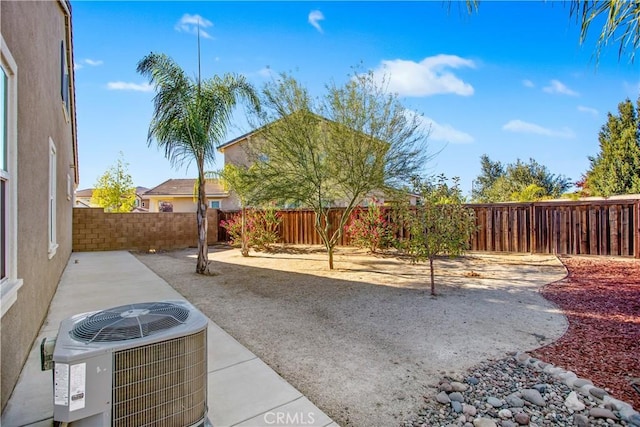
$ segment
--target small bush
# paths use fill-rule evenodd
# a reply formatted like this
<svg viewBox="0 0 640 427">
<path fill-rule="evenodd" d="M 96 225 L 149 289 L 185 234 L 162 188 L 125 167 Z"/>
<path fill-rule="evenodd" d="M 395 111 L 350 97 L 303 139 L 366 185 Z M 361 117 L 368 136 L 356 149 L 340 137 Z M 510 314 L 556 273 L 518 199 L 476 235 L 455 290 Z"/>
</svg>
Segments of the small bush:
<svg viewBox="0 0 640 427">
<path fill-rule="evenodd" d="M 249 237 L 250 246 L 259 251 L 264 250 L 268 250 L 270 246 L 278 241 L 279 237 L 278 229 L 281 222 L 281 214 L 271 207 L 270 209 L 252 211 L 247 217 L 247 230 Z"/>
<path fill-rule="evenodd" d="M 366 208 L 357 208 L 352 213 L 348 224 L 344 229 L 349 236 L 352 244 L 361 248 L 366 248 L 373 253 L 381 249 L 390 247 L 393 244 L 395 232 L 393 225 L 386 219 L 386 215 L 379 205 L 374 203 Z"/>
<path fill-rule="evenodd" d="M 246 215 L 246 223 L 245 227 L 247 248 L 253 248 L 258 251 L 268 250 L 270 246 L 278 241 L 279 237 L 278 229 L 282 220 L 280 213 L 271 208 L 270 209 L 260 210 L 247 209 L 245 213 Z M 242 216 L 238 215 L 233 218 L 221 221 L 220 224 L 227 232 L 229 236 L 229 243 L 233 246 L 238 247 L 242 247 Z"/>
<path fill-rule="evenodd" d="M 220 224 L 227 232 L 229 245 L 230 244 L 235 247 L 240 247 L 242 244 L 242 227 L 241 216 L 239 215 L 230 219 L 221 221 Z"/>
</svg>

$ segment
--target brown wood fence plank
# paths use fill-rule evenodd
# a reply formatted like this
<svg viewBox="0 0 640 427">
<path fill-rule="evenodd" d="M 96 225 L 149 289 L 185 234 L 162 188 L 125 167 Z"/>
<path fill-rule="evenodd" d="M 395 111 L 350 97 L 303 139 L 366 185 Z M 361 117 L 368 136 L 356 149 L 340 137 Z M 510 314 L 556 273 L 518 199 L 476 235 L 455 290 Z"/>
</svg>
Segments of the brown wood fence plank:
<svg viewBox="0 0 640 427">
<path fill-rule="evenodd" d="M 594 255 L 598 253 L 598 220 L 597 209 L 592 206 L 589 209 L 589 222 L 588 226 L 589 228 L 589 254 L 594 254 Z"/>
<path fill-rule="evenodd" d="M 589 231 L 588 224 L 589 214 L 588 210 L 585 208 L 580 210 L 580 214 L 581 218 L 580 223 L 580 239 L 579 254 L 588 254 L 588 236 L 589 238 L 588 231 Z"/>
<path fill-rule="evenodd" d="M 493 216 L 493 209 L 488 209 L 486 218 L 487 222 L 486 235 L 487 240 L 487 244 L 486 251 L 495 251 L 494 239 Z"/>
<path fill-rule="evenodd" d="M 620 233 L 620 255 L 625 256 L 630 255 L 629 251 L 630 247 L 629 240 L 630 235 L 629 230 L 629 211 L 627 207 L 622 207 L 620 213 L 620 221 L 619 225 Z"/>
<path fill-rule="evenodd" d="M 634 224 L 634 246 L 635 258 L 640 258 L 640 201 L 636 201 L 634 209 L 634 218 L 633 220 Z"/>
<path fill-rule="evenodd" d="M 604 207 L 599 207 L 600 220 L 599 223 L 600 224 L 599 231 L 599 247 L 598 254 L 603 255 L 609 255 L 608 246 L 609 246 L 608 231 L 608 209 Z"/>
<path fill-rule="evenodd" d="M 615 206 L 610 206 L 609 209 L 610 234 L 611 238 L 610 243 L 610 255 L 619 255 L 619 239 L 618 232 L 619 234 L 618 213 L 618 208 Z"/>
</svg>

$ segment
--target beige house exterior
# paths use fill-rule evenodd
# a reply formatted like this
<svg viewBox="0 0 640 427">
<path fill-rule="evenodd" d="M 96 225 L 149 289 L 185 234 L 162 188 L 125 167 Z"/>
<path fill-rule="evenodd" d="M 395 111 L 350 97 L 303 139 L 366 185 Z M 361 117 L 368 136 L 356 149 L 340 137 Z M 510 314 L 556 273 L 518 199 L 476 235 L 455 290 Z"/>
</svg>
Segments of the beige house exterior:
<svg viewBox="0 0 640 427">
<path fill-rule="evenodd" d="M 145 187 L 137 186 L 136 189 L 136 200 L 133 211 L 142 212 L 149 212 L 149 206 L 150 200 L 145 194 L 149 189 Z"/>
<path fill-rule="evenodd" d="M 144 193 L 143 197 L 148 200 L 149 212 L 197 212 L 197 197 L 194 191 L 196 179 L 170 179 Z M 208 180 L 205 189 L 207 196 L 207 207 L 211 209 L 234 210 L 235 208 L 229 204 L 229 194 L 218 180 Z"/>
<path fill-rule="evenodd" d="M 88 189 L 78 190 L 75 192 L 74 207 L 82 208 L 93 207 L 98 207 L 91 203 L 93 193 L 93 189 Z"/>
<path fill-rule="evenodd" d="M 1 196 L 0 209 L 2 217 L 0 247 L 1 366 L 0 401 L 3 410 L 45 317 L 72 248 L 72 219 L 73 197 L 78 181 L 78 172 L 71 15 L 71 5 L 65 0 L 45 1 L 0 1 L 0 51 L 1 55 L 0 92 L 0 143 L 0 173 Z"/>
<path fill-rule="evenodd" d="M 93 188 L 78 190 L 75 192 L 74 203 L 74 207 L 80 208 L 99 207 L 93 203 L 92 204 Z M 132 211 L 135 212 L 148 212 L 149 204 L 149 199 L 144 195 L 149 189 L 145 187 L 138 186 L 136 189 L 136 195 L 134 207 Z"/>
<path fill-rule="evenodd" d="M 255 144 L 260 142 L 260 128 L 240 136 L 223 144 L 218 147 L 218 151 L 222 153 L 224 158 L 224 165 L 230 164 L 235 165 L 248 166 L 250 163 L 248 151 L 249 144 Z M 381 204 L 385 204 L 386 197 L 383 191 L 374 191 L 362 201 L 361 206 L 366 206 L 373 203 Z M 240 209 L 239 198 L 231 191 L 229 195 L 229 200 L 227 204 L 229 210 L 235 210 Z M 416 205 L 420 196 L 413 194 L 407 194 L 411 205 Z M 347 203 L 336 202 L 335 207 L 345 207 Z"/>
</svg>

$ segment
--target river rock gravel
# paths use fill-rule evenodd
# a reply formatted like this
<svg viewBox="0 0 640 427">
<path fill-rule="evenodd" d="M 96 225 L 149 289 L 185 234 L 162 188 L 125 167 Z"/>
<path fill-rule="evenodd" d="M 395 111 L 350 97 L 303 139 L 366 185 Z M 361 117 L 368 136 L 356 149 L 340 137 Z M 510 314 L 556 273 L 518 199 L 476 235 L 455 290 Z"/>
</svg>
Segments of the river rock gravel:
<svg viewBox="0 0 640 427">
<path fill-rule="evenodd" d="M 425 397 L 425 405 L 418 413 L 408 418 L 402 423 L 401 427 L 478 427 L 482 426 L 507 427 L 528 426 L 532 427 L 551 426 L 565 427 L 570 426 L 640 426 L 640 416 L 630 405 L 610 397 L 607 391 L 594 386 L 589 380 L 578 378 L 572 373 L 530 357 L 525 353 L 515 353 L 503 359 L 483 362 L 463 374 L 446 376 L 441 379 L 436 391 L 437 398 Z M 466 389 L 454 393 L 455 400 L 451 398 L 452 384 L 461 382 L 467 385 Z"/>
</svg>

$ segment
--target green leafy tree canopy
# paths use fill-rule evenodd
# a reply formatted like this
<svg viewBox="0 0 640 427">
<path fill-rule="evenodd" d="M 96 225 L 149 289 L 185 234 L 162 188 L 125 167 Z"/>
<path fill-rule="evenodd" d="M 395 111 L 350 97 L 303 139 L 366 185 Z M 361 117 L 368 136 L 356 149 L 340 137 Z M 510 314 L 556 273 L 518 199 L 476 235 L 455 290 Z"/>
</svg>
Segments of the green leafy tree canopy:
<svg viewBox="0 0 640 427">
<path fill-rule="evenodd" d="M 125 163 L 122 152 L 114 165 L 112 166 L 99 177 L 92 194 L 91 203 L 104 208 L 105 212 L 129 212 L 134 208 L 136 197 L 136 190 L 131 176 L 128 171 L 128 163 Z"/>
<path fill-rule="evenodd" d="M 514 163 L 503 165 L 497 161 L 493 161 L 486 155 L 482 155 L 481 160 L 481 171 L 479 176 L 475 179 L 472 194 L 473 201 L 480 203 L 490 203 L 512 201 L 526 202 L 559 197 L 572 186 L 571 181 L 565 176 L 552 174 L 547 167 L 540 164 L 531 158 L 527 164 L 519 159 Z"/>
<path fill-rule="evenodd" d="M 429 262 L 430 274 L 431 294 L 435 296 L 434 261 L 438 255 L 445 254 L 452 257 L 459 256 L 468 248 L 472 234 L 476 228 L 474 210 L 463 206 L 464 198 L 459 187 L 459 181 L 455 177 L 451 183 L 441 174 L 434 182 L 418 180 L 415 184 L 416 192 L 421 195 L 421 203 L 414 208 L 406 205 L 401 206 L 399 211 L 400 223 L 408 231 L 409 238 L 400 242 L 400 249 L 409 255 L 413 262 Z"/>
<path fill-rule="evenodd" d="M 618 105 L 618 114 L 609 113 L 607 121 L 602 127 L 598 135 L 600 151 L 596 157 L 589 157 L 590 163 L 590 168 L 585 175 L 583 190 L 587 195 L 606 196 L 624 194 L 640 193 L 640 96 L 635 107 L 632 102 L 628 99 Z"/>
<path fill-rule="evenodd" d="M 315 227 L 328 253 L 329 269 L 333 268 L 333 250 L 340 240 L 344 227 L 354 208 L 371 192 L 397 188 L 419 174 L 429 157 L 426 148 L 426 135 L 422 130 L 417 116 L 408 114 L 395 95 L 389 94 L 376 81 L 372 73 L 355 74 L 344 85 L 328 84 L 323 96 L 315 98 L 293 77 L 283 74 L 280 79 L 269 84 L 264 88 L 262 104 L 264 109 L 259 121 L 262 126 L 260 142 L 253 145 L 249 157 L 253 162 L 254 181 L 260 184 L 259 198 L 268 202 L 292 203 L 313 209 L 315 214 Z M 332 222 L 331 207 L 340 206 L 345 207 L 337 221 Z"/>
</svg>

